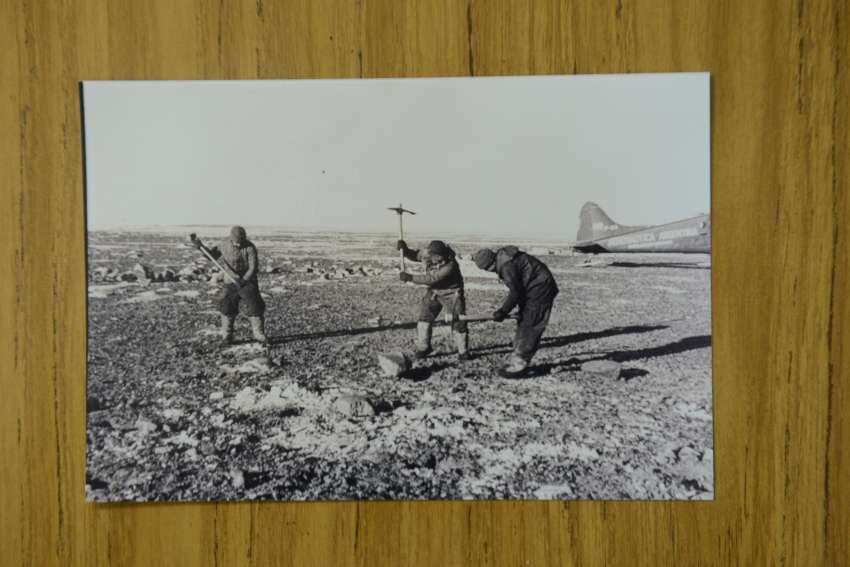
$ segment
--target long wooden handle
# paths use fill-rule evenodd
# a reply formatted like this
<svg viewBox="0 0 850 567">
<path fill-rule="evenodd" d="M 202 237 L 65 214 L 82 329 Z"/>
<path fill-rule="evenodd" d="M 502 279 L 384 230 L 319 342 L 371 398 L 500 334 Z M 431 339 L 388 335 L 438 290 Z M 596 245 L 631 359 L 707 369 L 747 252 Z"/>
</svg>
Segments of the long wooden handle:
<svg viewBox="0 0 850 567">
<path fill-rule="evenodd" d="M 230 279 L 233 284 L 239 286 L 238 276 L 235 273 L 226 262 L 221 263 L 214 258 L 209 248 L 206 247 L 199 239 L 190 237 L 193 242 L 197 242 L 198 248 L 204 255 Z"/>
<path fill-rule="evenodd" d="M 403 225 L 403 213 L 400 211 L 398 215 L 399 217 L 399 239 L 403 241 L 404 240 Z M 401 271 L 404 272 L 405 270 L 405 253 L 403 249 L 398 252 L 400 252 L 400 263 Z M 402 205 L 400 204 L 398 209 L 402 209 Z"/>
</svg>

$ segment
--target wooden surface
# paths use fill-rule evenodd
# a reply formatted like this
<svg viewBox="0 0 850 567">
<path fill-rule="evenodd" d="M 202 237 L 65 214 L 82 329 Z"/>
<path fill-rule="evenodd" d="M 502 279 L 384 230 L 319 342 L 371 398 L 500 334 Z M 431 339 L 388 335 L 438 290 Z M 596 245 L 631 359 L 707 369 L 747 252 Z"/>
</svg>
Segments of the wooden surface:
<svg viewBox="0 0 850 567">
<path fill-rule="evenodd" d="M 2 168 L 0 320 L 0 562 L 4 565 L 571 565 L 850 565 L 850 419 L 850 246 L 848 111 L 850 107 L 850 11 L 843 1 L 578 2 L 454 0 L 249 1 L 182 0 L 102 2 L 0 0 L 0 162 Z M 712 72 L 712 181 L 716 501 L 707 503 L 565 502 L 93 505 L 84 503 L 84 432 L 85 312 L 84 229 L 78 81 L 84 79 L 194 79 L 431 76 L 694 71 Z"/>
</svg>

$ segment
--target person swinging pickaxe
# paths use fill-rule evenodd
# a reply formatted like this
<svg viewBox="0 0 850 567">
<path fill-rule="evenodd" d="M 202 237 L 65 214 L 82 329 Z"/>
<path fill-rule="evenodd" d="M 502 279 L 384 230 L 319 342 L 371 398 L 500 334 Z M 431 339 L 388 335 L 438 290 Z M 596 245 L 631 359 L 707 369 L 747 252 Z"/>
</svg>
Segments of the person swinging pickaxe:
<svg viewBox="0 0 850 567">
<path fill-rule="evenodd" d="M 399 240 L 404 242 L 403 223 L 403 214 L 406 213 L 410 214 L 415 215 L 416 213 L 412 211 L 404 209 L 402 203 L 397 207 L 391 207 L 387 209 L 393 211 L 398 214 L 399 224 Z M 404 250 L 400 248 L 400 268 L 401 272 L 405 272 L 405 261 Z"/>
</svg>

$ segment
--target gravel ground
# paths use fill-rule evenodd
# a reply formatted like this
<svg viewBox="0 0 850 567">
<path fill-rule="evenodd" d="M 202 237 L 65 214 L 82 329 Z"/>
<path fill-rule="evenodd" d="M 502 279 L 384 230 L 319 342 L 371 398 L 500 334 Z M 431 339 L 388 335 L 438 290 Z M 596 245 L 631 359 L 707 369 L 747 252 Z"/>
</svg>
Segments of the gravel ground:
<svg viewBox="0 0 850 567">
<path fill-rule="evenodd" d="M 376 354 L 413 348 L 416 306 L 424 288 L 398 282 L 393 237 L 377 235 L 270 233 L 254 237 L 264 269 L 259 282 L 267 301 L 268 349 L 251 342 L 246 318 L 237 321 L 237 345 L 222 349 L 215 334 L 219 319 L 213 302 L 220 284 L 206 281 L 211 274 L 196 263 L 198 252 L 184 245 L 183 229 L 139 232 L 101 232 L 89 234 L 87 497 L 95 501 L 398 499 L 708 499 L 714 498 L 711 376 L 710 273 L 707 255 L 639 255 L 573 256 L 563 246 L 516 242 L 550 265 L 561 289 L 545 338 L 528 377 L 510 381 L 495 374 L 510 349 L 514 322 L 471 324 L 472 362 L 457 363 L 445 325 L 435 331 L 436 352 L 401 378 L 382 377 Z M 505 293 L 499 281 L 463 259 L 469 314 L 490 314 Z M 119 280 L 139 262 L 155 271 L 197 268 L 188 281 Z M 581 367 L 597 359 L 621 364 L 619 376 L 600 376 Z M 465 258 L 488 240 L 468 237 L 448 241 Z"/>
</svg>

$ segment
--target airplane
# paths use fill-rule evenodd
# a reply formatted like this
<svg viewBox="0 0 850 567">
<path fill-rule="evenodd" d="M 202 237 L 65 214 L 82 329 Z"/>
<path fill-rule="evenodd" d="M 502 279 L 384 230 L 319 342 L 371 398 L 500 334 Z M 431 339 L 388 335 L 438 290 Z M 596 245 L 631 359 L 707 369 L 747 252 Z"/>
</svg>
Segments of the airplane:
<svg viewBox="0 0 850 567">
<path fill-rule="evenodd" d="M 577 235 L 577 241 L 571 245 L 574 250 L 586 253 L 624 252 L 631 253 L 641 252 L 710 253 L 710 214 L 705 214 L 665 224 L 652 226 L 627 226 L 616 223 L 596 203 L 588 202 L 583 205 L 580 214 L 580 225 Z"/>
</svg>

